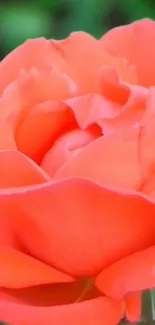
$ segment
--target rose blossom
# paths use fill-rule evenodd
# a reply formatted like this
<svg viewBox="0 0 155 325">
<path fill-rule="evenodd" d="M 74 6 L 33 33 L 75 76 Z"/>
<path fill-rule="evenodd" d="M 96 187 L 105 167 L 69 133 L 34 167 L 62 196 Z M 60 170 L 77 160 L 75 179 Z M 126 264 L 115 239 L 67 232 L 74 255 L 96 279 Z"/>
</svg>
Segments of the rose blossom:
<svg viewBox="0 0 155 325">
<path fill-rule="evenodd" d="M 129 321 L 138 321 L 141 311 L 141 291 L 155 286 L 155 220 L 155 141 L 155 69 L 154 65 L 155 49 L 153 42 L 155 35 L 155 22 L 146 19 L 121 27 L 113 29 L 98 40 L 83 32 L 72 33 L 67 39 L 61 41 L 38 39 L 28 41 L 8 55 L 0 64 L 0 188 L 0 207 L 1 211 L 0 228 L 0 319 L 14 325 L 102 325 L 116 325 L 125 314 Z"/>
</svg>

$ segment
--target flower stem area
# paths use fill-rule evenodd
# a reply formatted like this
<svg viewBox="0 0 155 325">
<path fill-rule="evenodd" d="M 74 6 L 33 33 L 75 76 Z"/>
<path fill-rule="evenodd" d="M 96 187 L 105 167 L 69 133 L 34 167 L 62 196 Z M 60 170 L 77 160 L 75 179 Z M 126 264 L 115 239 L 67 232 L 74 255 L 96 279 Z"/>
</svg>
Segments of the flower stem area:
<svg viewBox="0 0 155 325">
<path fill-rule="evenodd" d="M 142 314 L 141 319 L 138 323 L 134 324 L 132 322 L 132 325 L 155 325 L 155 292 L 154 290 L 150 291 L 149 290 L 145 292 L 144 291 L 142 298 Z M 131 324 L 126 320 L 122 320 L 120 323 L 120 325 L 126 325 Z"/>
</svg>

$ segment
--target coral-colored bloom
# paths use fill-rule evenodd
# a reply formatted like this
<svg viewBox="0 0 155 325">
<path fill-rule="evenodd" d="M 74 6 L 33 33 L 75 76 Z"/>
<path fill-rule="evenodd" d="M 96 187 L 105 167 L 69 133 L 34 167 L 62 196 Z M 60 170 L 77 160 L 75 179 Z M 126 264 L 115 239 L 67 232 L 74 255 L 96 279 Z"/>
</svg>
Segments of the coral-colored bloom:
<svg viewBox="0 0 155 325">
<path fill-rule="evenodd" d="M 102 325 L 116 325 L 125 314 L 129 321 L 139 320 L 141 309 L 141 291 L 155 286 L 155 144 L 155 88 L 154 51 L 153 42 L 155 30 L 155 23 L 149 20 L 144 20 L 112 30 L 98 40 L 83 32 L 72 33 L 67 39 L 60 41 L 40 39 L 28 41 L 7 56 L 0 64 L 0 215 L 0 319 L 15 325 Z M 146 47 L 145 40 L 150 41 Z"/>
</svg>

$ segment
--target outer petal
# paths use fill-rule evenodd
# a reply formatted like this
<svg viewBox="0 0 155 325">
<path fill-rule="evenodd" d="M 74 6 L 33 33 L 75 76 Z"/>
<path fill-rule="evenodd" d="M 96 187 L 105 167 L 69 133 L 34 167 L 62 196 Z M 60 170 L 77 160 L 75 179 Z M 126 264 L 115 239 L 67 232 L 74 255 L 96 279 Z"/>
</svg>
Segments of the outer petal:
<svg viewBox="0 0 155 325">
<path fill-rule="evenodd" d="M 10 150 L 17 149 L 16 144 L 13 133 L 12 127 L 6 123 L 4 121 L 4 123 L 0 130 L 0 150 Z"/>
<path fill-rule="evenodd" d="M 126 58 L 129 62 L 131 64 L 135 65 L 137 69 L 137 73 L 139 78 L 139 83 L 145 86 L 155 85 L 155 68 L 154 64 L 155 50 L 154 44 L 153 46 L 152 41 L 155 37 L 155 23 L 149 19 L 144 19 L 139 21 L 132 23 L 128 25 L 115 28 L 110 31 L 102 37 L 101 41 L 103 48 L 110 52 L 114 56 Z"/>
<path fill-rule="evenodd" d="M 134 83 L 136 79 L 136 75 L 134 67 L 129 66 L 127 60 L 119 59 L 109 53 L 108 51 L 104 50 L 102 44 L 97 40 L 90 35 L 86 33 L 82 32 L 76 32 L 71 34 L 68 38 L 58 41 L 52 40 L 51 44 L 53 49 L 53 58 L 55 63 L 57 67 L 61 67 L 62 70 L 67 72 L 76 82 L 80 87 L 83 93 L 88 92 L 94 91 L 98 89 L 98 76 L 102 66 L 105 65 L 113 66 L 117 70 L 119 71 L 123 79 L 129 82 Z"/>
<path fill-rule="evenodd" d="M 155 131 L 155 114 L 152 114 L 149 119 L 147 123 L 141 126 L 140 130 L 139 145 L 139 159 L 141 171 L 142 175 L 143 175 L 141 185 L 139 189 L 140 191 L 149 195 L 150 196 L 154 196 L 155 188 L 155 149 L 154 145 Z"/>
<path fill-rule="evenodd" d="M 0 101 L 0 150 L 11 149 L 16 149 L 15 137 L 14 136 L 15 130 L 20 112 L 21 112 L 21 105 L 18 87 L 14 84 L 11 84 L 11 85 L 7 87 L 3 93 L 3 96 L 1 96 Z"/>
<path fill-rule="evenodd" d="M 142 301 L 141 292 L 131 292 L 133 293 L 129 293 L 125 296 L 126 310 L 126 316 L 129 321 L 133 323 L 134 322 L 138 322 L 140 320 L 142 308 Z"/>
<path fill-rule="evenodd" d="M 20 93 L 21 99 L 21 103 L 24 107 L 24 114 L 27 107 L 29 112 L 29 106 L 32 105 L 37 104 L 41 102 L 52 100 L 64 100 L 78 94 L 78 88 L 73 80 L 69 76 L 58 69 L 54 68 L 49 71 L 40 70 L 33 67 L 30 71 L 21 70 L 17 79 L 11 84 L 17 84 Z"/>
<path fill-rule="evenodd" d="M 80 302 L 101 297 L 101 292 L 94 286 L 87 291 L 85 290 L 86 286 L 86 281 L 88 280 L 82 278 L 75 281 L 69 276 L 58 271 L 52 268 L 50 272 L 51 277 L 49 277 L 49 282 L 45 281 L 45 284 L 35 284 L 31 286 L 23 287 L 19 288 L 1 288 L 0 295 L 0 299 L 8 299 L 6 300 L 12 302 L 20 303 L 24 305 L 31 305 L 41 307 L 46 306 L 59 306 L 66 305 L 77 302 Z M 43 280 L 43 272 L 40 272 L 40 279 Z M 53 282 L 52 284 L 52 279 L 54 280 L 58 279 L 59 283 Z M 21 271 L 22 280 L 25 279 Z M 46 267 L 48 265 L 42 264 Z M 32 272 L 32 279 L 33 277 L 33 270 Z M 45 275 L 44 280 L 46 280 Z M 84 295 L 82 296 L 83 291 Z"/>
<path fill-rule="evenodd" d="M 30 159 L 19 152 L 15 150 L 9 151 L 1 151 L 0 154 L 0 187 L 3 188 L 7 188 L 14 187 L 31 185 L 43 183 L 50 180 L 50 177 L 38 166 L 31 160 Z"/>
<path fill-rule="evenodd" d="M 49 70 L 53 67 L 59 68 L 61 71 L 66 72 L 79 84 L 82 91 L 91 91 L 91 89 L 97 87 L 97 76 L 100 68 L 103 64 L 112 63 L 116 66 L 126 75 L 128 80 L 135 80 L 135 71 L 122 61 L 110 55 L 107 51 L 103 51 L 103 48 L 100 43 L 88 34 L 83 32 L 77 32 L 72 34 L 67 38 L 65 40 L 59 41 L 54 40 L 50 41 L 43 38 L 33 40 L 29 40 L 9 54 L 0 64 L 0 73 L 2 77 L 0 83 L 0 94 L 7 85 L 15 79 L 16 79 L 21 69 L 28 71 L 34 66 L 38 69 Z"/>
<path fill-rule="evenodd" d="M 146 124 L 153 116 L 154 118 L 155 112 L 155 108 L 154 104 L 155 100 L 155 87 L 153 86 L 149 88 L 148 92 L 148 96 L 146 105 L 146 109 L 143 119 L 143 124 Z"/>
<path fill-rule="evenodd" d="M 56 66 L 65 71 L 74 79 L 83 92 L 88 92 L 92 90 L 97 88 L 97 81 L 98 83 L 97 77 L 100 69 L 104 62 L 112 62 L 113 57 L 106 52 L 106 50 L 104 54 L 101 50 L 101 47 L 98 41 L 90 35 L 84 32 L 76 32 L 71 34 L 68 38 L 59 41 L 53 40 L 51 41 L 51 45 L 54 51 L 53 53 L 54 59 Z M 63 61 L 60 60 L 61 56 L 63 59 Z"/>
<path fill-rule="evenodd" d="M 115 299 L 121 299 L 126 293 L 130 292 L 141 291 L 146 289 L 155 287 L 155 245 L 143 251 L 138 252 L 123 259 L 115 263 L 105 270 L 97 277 L 96 282 L 97 287 L 103 292 L 107 295 Z"/>
<path fill-rule="evenodd" d="M 0 275 L 0 287 L 14 288 L 18 288 L 47 283 L 71 282 L 75 280 L 66 274 L 64 274 L 57 270 L 25 254 L 7 246 L 2 246 L 1 244 L 0 249 L 0 262 L 1 268 Z"/>
<path fill-rule="evenodd" d="M 105 189 L 89 181 L 72 179 L 61 182 L 51 183 L 33 188 L 21 189 L 11 192 L 5 191 L 1 192 L 0 199 L 0 208 L 4 210 L 1 216 L 1 220 L 7 220 L 12 230 L 12 232 L 24 247 L 28 250 L 31 255 L 61 270 L 73 275 L 91 276 L 99 272 L 110 264 L 127 255 L 145 248 L 155 243 L 154 235 L 155 231 L 154 215 L 155 211 L 154 205 L 138 195 L 127 194 L 126 192 L 118 193 Z"/>
<path fill-rule="evenodd" d="M 53 64 L 51 54 L 51 48 L 50 41 L 43 39 L 45 38 L 39 38 L 41 39 L 30 40 L 26 41 L 23 45 L 19 47 L 9 54 L 7 55 L 5 59 L 1 61 L 0 66 L 0 73 L 1 77 L 0 84 L 0 93 L 2 93 L 6 86 L 10 83 L 15 79 L 16 79 L 21 69 L 27 70 L 27 71 L 34 67 L 41 69 L 47 70 L 52 68 Z"/>
<path fill-rule="evenodd" d="M 41 307 L 24 305 L 5 301 L 0 301 L 0 316 L 2 321 L 5 321 L 13 325 L 43 325 L 41 324 L 50 325 L 50 324 L 57 325 L 102 325 L 103 323 L 106 325 L 117 325 L 122 316 L 124 310 L 124 306 L 122 302 L 115 302 L 107 298 L 102 297 L 97 299 L 74 304 L 67 305 L 54 307 Z"/>
</svg>

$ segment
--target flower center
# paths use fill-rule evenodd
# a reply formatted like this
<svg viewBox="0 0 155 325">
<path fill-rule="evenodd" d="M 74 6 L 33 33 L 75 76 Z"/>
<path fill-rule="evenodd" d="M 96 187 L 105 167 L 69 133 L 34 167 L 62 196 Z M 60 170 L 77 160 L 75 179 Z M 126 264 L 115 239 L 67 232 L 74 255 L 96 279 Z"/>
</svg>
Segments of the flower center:
<svg viewBox="0 0 155 325">
<path fill-rule="evenodd" d="M 97 138 L 96 134 L 88 130 L 82 130 L 76 129 L 69 132 L 68 132 L 59 138 L 58 139 L 53 145 L 51 149 L 47 152 L 43 159 L 41 163 L 41 167 L 51 176 L 53 176 L 59 168 L 60 168 L 68 161 L 78 153 L 82 148 L 86 146 Z"/>
<path fill-rule="evenodd" d="M 85 284 L 85 285 L 79 296 L 76 301 L 77 302 L 78 302 L 82 301 L 85 297 L 94 287 L 94 279 L 86 279 Z"/>
</svg>

